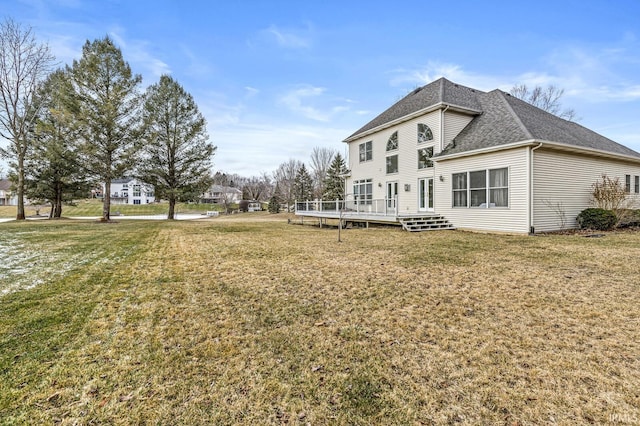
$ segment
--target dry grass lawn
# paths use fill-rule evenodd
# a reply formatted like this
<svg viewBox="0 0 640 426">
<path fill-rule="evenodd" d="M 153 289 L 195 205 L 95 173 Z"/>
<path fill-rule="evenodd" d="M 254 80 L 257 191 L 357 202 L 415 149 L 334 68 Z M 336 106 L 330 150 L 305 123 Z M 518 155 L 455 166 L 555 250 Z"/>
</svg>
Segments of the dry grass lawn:
<svg viewBox="0 0 640 426">
<path fill-rule="evenodd" d="M 338 244 L 336 230 L 286 224 L 284 216 L 243 215 L 196 222 L 124 222 L 107 225 L 72 221 L 0 224 L 0 253 L 13 259 L 11 268 L 0 269 L 0 423 L 5 424 L 477 424 L 640 424 L 640 267 L 640 232 L 612 233 L 602 238 L 585 238 L 579 235 L 532 237 L 446 232 L 408 233 L 392 228 L 347 230 Z M 35 253 L 23 261 L 16 251 Z"/>
</svg>

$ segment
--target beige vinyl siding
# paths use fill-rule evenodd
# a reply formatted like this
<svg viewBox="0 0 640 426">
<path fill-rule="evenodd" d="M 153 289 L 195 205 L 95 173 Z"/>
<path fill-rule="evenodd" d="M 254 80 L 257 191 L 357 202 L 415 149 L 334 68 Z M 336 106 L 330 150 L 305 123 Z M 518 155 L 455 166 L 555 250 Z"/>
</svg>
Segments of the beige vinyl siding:
<svg viewBox="0 0 640 426">
<path fill-rule="evenodd" d="M 625 175 L 632 175 L 632 193 L 630 197 L 634 201 L 636 207 L 640 207 L 640 197 L 633 194 L 634 189 L 633 182 L 636 175 L 640 176 L 640 165 L 597 157 L 541 149 L 533 151 L 533 224 L 536 232 L 561 230 L 562 226 L 561 216 L 564 212 L 565 220 L 564 228 L 577 228 L 576 217 L 585 208 L 592 207 L 590 200 L 591 185 L 602 177 L 605 172 L 611 178 L 618 178 L 623 186 L 625 182 Z"/>
<path fill-rule="evenodd" d="M 454 138 L 473 120 L 473 116 L 455 112 L 448 111 L 444 113 L 444 147 L 451 143 Z"/>
<path fill-rule="evenodd" d="M 382 130 L 349 143 L 349 167 L 351 171 L 351 176 L 347 181 L 347 192 L 352 194 L 353 181 L 363 179 L 373 179 L 373 199 L 385 199 L 386 191 L 386 182 L 398 181 L 398 190 L 399 214 L 412 214 L 417 212 L 418 197 L 417 188 L 418 177 L 434 176 L 434 168 L 418 170 L 418 156 L 417 152 L 419 147 L 434 145 L 434 154 L 438 153 L 440 136 L 439 119 L 440 111 L 435 111 L 425 115 Z M 373 154 L 373 161 L 359 163 L 359 144 L 372 140 Z M 419 122 L 429 126 L 433 134 L 433 140 L 425 143 L 417 144 L 417 126 Z M 398 155 L 398 174 L 386 174 L 386 157 L 391 155 Z M 386 152 L 387 139 L 396 131 L 398 131 L 398 150 Z M 405 185 L 409 185 L 409 190 L 405 192 Z"/>
<path fill-rule="evenodd" d="M 527 233 L 529 229 L 528 208 L 528 147 L 519 148 L 455 159 L 441 161 L 437 164 L 435 211 L 443 215 L 457 228 L 492 231 L 519 233 Z M 509 168 L 509 207 L 503 208 L 452 207 L 452 174 L 490 169 L 505 168 Z M 440 176 L 444 177 L 444 183 L 439 180 Z"/>
</svg>

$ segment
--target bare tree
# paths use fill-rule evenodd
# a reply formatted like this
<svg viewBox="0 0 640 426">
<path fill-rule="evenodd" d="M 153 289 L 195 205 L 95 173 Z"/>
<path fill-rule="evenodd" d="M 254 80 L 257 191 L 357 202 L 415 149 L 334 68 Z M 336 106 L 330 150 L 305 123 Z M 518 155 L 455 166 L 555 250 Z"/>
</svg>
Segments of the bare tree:
<svg viewBox="0 0 640 426">
<path fill-rule="evenodd" d="M 268 200 L 271 195 L 272 189 L 271 177 L 267 173 L 263 173 L 259 176 L 253 176 L 247 179 L 242 188 L 243 192 L 243 198 L 247 200 L 252 200 L 263 201 Z"/>
<path fill-rule="evenodd" d="M 566 120 L 573 121 L 576 119 L 576 112 L 572 109 L 563 109 L 560 100 L 564 94 L 564 90 L 552 85 L 546 87 L 536 86 L 531 90 L 524 84 L 513 86 L 510 92 L 511 95 L 527 102 L 541 109 Z"/>
<path fill-rule="evenodd" d="M 25 220 L 24 203 L 25 169 L 25 161 L 29 148 L 32 143 L 28 135 L 35 122 L 39 108 L 35 101 L 39 84 L 52 70 L 54 58 L 47 44 L 38 43 L 30 27 L 24 27 L 10 19 L 6 19 L 0 26 L 0 136 L 10 141 L 8 147 L 0 150 L 0 156 L 10 159 L 10 166 L 15 169 L 16 176 L 17 202 L 17 220 Z"/>
<path fill-rule="evenodd" d="M 324 147 L 314 147 L 311 154 L 311 168 L 314 185 L 315 190 L 314 190 L 316 197 L 321 198 L 324 191 L 324 184 L 328 170 L 337 151 Z"/>
<path fill-rule="evenodd" d="M 274 173 L 274 179 L 282 196 L 282 201 L 287 204 L 285 205 L 288 212 L 294 200 L 294 184 L 296 175 L 298 171 L 302 166 L 302 162 L 294 159 L 290 159 L 279 165 L 279 166 Z"/>
</svg>

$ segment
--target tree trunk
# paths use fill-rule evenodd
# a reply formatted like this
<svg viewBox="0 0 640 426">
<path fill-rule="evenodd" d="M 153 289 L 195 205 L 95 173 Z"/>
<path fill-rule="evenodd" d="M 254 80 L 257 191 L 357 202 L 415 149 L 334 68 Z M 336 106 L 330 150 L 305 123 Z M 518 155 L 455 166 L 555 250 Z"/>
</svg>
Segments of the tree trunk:
<svg viewBox="0 0 640 426">
<path fill-rule="evenodd" d="M 62 208 L 62 191 L 61 184 L 58 184 L 58 186 L 56 192 L 55 210 L 54 214 L 54 218 L 58 219 L 61 218 Z"/>
<path fill-rule="evenodd" d="M 105 189 L 103 195 L 103 213 L 101 221 L 106 222 L 110 221 L 110 198 L 111 180 L 106 178 L 105 183 Z"/>
<path fill-rule="evenodd" d="M 176 201 L 175 197 L 172 194 L 169 198 L 169 206 L 168 217 L 166 217 L 170 220 L 173 220 L 174 218 L 174 213 Z"/>
<path fill-rule="evenodd" d="M 52 200 L 48 219 L 51 220 L 54 216 L 54 212 L 55 204 Z"/>
<path fill-rule="evenodd" d="M 24 195 L 24 158 L 21 156 L 19 156 L 18 161 L 18 171 L 17 198 L 17 213 L 16 220 L 25 220 Z"/>
</svg>

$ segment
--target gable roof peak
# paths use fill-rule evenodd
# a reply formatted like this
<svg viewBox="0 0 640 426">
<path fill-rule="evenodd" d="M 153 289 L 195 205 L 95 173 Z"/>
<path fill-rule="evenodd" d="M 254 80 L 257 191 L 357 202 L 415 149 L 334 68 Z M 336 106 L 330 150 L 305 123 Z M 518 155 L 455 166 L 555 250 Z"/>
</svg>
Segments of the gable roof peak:
<svg viewBox="0 0 640 426">
<path fill-rule="evenodd" d="M 447 106 L 452 106 L 475 115 L 482 112 L 477 96 L 483 92 L 451 82 L 442 76 L 441 78 L 413 90 L 346 139 L 346 142 L 365 135 L 406 119 L 414 114 L 424 112 L 430 109 L 435 109 Z"/>
</svg>

